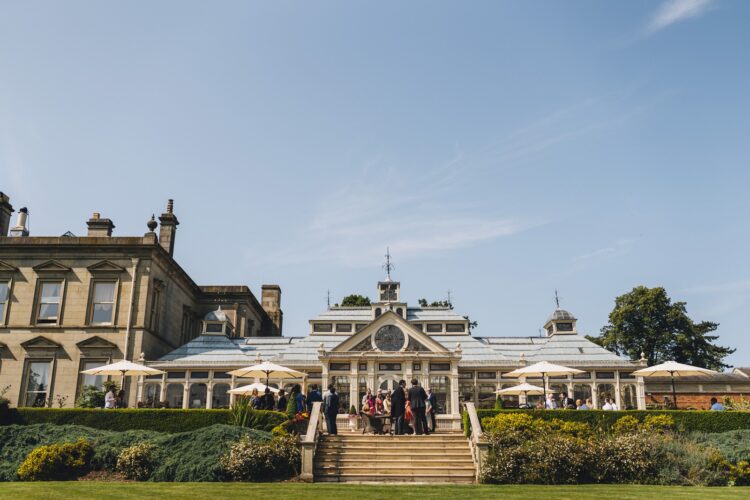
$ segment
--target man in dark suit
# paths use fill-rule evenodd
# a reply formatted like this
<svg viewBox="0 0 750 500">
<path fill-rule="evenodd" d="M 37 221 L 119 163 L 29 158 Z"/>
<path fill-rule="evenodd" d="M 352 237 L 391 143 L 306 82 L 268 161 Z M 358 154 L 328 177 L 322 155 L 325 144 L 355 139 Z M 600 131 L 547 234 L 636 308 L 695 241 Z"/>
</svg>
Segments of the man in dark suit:
<svg viewBox="0 0 750 500">
<path fill-rule="evenodd" d="M 395 428 L 395 435 L 402 435 L 403 431 L 406 399 L 405 388 L 406 383 L 405 380 L 400 380 L 398 387 L 395 388 L 391 396 L 391 411 L 392 421 Z"/>
<path fill-rule="evenodd" d="M 264 393 L 262 400 L 262 409 L 267 410 L 273 410 L 275 405 L 275 400 L 274 396 L 269 387 L 266 387 Z"/>
<path fill-rule="evenodd" d="M 418 385 L 417 379 L 412 379 L 411 383 L 412 385 L 408 392 L 408 399 L 410 403 L 410 407 L 414 417 L 415 427 L 415 434 L 420 435 L 428 433 L 426 427 L 426 414 L 425 416 L 427 394 L 422 387 Z"/>
<path fill-rule="evenodd" d="M 429 403 L 430 408 L 429 412 L 429 416 L 431 423 L 431 427 L 430 432 L 435 432 L 436 426 L 437 399 L 434 393 L 429 388 L 427 392 L 428 393 L 427 400 Z"/>
<path fill-rule="evenodd" d="M 309 414 L 312 411 L 313 403 L 323 401 L 321 393 L 318 389 L 318 386 L 315 384 L 311 386 L 311 391 L 307 398 L 307 409 Z"/>
<path fill-rule="evenodd" d="M 323 409 L 327 426 L 328 433 L 331 435 L 337 435 L 337 430 L 336 417 L 337 417 L 339 406 L 339 397 L 336 393 L 336 388 L 332 385 L 329 386 L 329 391 L 323 399 Z"/>
</svg>

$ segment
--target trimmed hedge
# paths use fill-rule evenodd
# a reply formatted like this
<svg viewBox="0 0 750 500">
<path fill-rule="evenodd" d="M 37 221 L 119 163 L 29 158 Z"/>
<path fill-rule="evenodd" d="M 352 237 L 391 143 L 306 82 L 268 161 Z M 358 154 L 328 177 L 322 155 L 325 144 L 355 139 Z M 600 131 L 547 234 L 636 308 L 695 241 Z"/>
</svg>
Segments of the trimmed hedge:
<svg viewBox="0 0 750 500">
<path fill-rule="evenodd" d="M 188 432 L 218 424 L 232 424 L 230 410 L 222 409 L 211 410 L 203 409 L 184 410 L 180 409 L 124 409 L 52 408 L 12 408 L 9 415 L 10 424 L 26 425 L 43 424 L 67 425 L 71 424 L 112 431 L 147 430 L 169 433 Z M 270 432 L 273 428 L 286 420 L 285 413 L 273 411 L 256 410 L 251 413 L 247 427 Z"/>
<path fill-rule="evenodd" d="M 637 410 L 615 411 L 593 410 L 508 410 L 480 409 L 476 411 L 480 422 L 487 417 L 492 417 L 500 413 L 516 413 L 520 412 L 532 415 L 535 418 L 541 418 L 546 420 L 555 419 L 587 423 L 596 429 L 609 430 L 614 423 L 620 418 L 627 415 L 635 418 L 640 422 L 647 416 L 651 415 L 668 414 L 674 419 L 677 429 L 681 432 L 693 432 L 716 433 L 744 429 L 750 429 L 750 411 L 702 411 L 680 410 Z M 468 437 L 471 433 L 471 425 L 467 411 L 462 414 L 464 432 Z"/>
</svg>

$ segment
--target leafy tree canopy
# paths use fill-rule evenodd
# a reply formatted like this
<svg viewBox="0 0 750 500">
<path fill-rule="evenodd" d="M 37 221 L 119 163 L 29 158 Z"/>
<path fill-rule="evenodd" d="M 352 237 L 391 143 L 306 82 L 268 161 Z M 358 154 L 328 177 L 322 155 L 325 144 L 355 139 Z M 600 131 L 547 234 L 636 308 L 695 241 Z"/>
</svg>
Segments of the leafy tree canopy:
<svg viewBox="0 0 750 500">
<path fill-rule="evenodd" d="M 356 294 L 351 294 L 345 297 L 344 297 L 340 305 L 346 307 L 363 306 L 370 306 L 371 304 L 370 300 L 368 297 Z"/>
<path fill-rule="evenodd" d="M 719 370 L 730 367 L 722 361 L 736 350 L 714 344 L 718 335 L 710 335 L 719 327 L 718 323 L 704 321 L 695 323 L 686 313 L 686 302 L 672 302 L 663 287 L 650 288 L 639 286 L 615 299 L 615 306 L 609 317 L 609 323 L 601 329 L 600 336 L 587 338 L 608 349 L 636 360 L 644 353 L 649 365 L 657 364 L 670 360 L 710 369 Z"/>
<path fill-rule="evenodd" d="M 453 309 L 452 303 L 446 300 L 440 301 L 435 301 L 428 303 L 426 299 L 422 298 L 418 300 L 420 307 L 445 307 Z"/>
</svg>

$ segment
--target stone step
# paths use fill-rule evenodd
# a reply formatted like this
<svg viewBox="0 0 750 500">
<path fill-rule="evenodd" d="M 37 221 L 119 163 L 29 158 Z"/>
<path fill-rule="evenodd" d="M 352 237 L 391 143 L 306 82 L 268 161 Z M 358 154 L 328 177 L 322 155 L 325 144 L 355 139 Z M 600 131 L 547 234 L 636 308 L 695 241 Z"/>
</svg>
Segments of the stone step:
<svg viewBox="0 0 750 500">
<path fill-rule="evenodd" d="M 418 460 L 414 461 L 408 460 L 382 460 L 378 461 L 370 460 L 319 460 L 315 462 L 316 469 L 327 469 L 334 468 L 338 469 L 361 468 L 369 468 L 373 470 L 383 470 L 396 471 L 404 469 L 411 469 L 417 467 L 431 468 L 440 469 L 445 468 L 466 467 L 474 471 L 474 465 L 473 461 L 470 457 L 465 459 L 443 460 L 427 462 Z"/>
<path fill-rule="evenodd" d="M 378 474 L 374 473 L 326 475 L 314 475 L 314 482 L 357 482 L 388 483 L 393 482 L 416 483 L 446 483 L 450 484 L 457 483 L 461 484 L 474 483 L 475 479 L 473 471 L 471 474 L 450 476 L 440 473 L 435 474 L 425 473 L 415 475 L 409 474 L 387 473 Z"/>
<path fill-rule="evenodd" d="M 432 433 L 425 435 L 390 435 L 351 433 L 353 434 L 343 434 L 331 435 L 325 434 L 321 435 L 321 439 L 346 440 L 357 439 L 380 440 L 386 440 L 390 439 L 401 440 L 418 438 L 419 439 L 432 439 L 455 440 L 465 440 L 467 439 L 463 434 L 459 433 L 445 434 L 447 433 Z"/>
<path fill-rule="evenodd" d="M 387 452 L 383 450 L 378 450 L 373 452 L 365 451 L 337 450 L 338 451 L 324 450 L 318 450 L 316 457 L 323 459 L 333 457 L 337 457 L 343 460 L 360 460 L 364 459 L 373 460 L 428 460 L 432 458 L 453 459 L 462 459 L 468 457 L 471 461 L 471 450 L 442 451 L 438 453 L 430 451 L 421 450 L 417 451 L 411 451 L 407 454 L 399 454 Z"/>
<path fill-rule="evenodd" d="M 405 452 L 403 446 L 375 446 L 367 444 L 362 444 L 341 446 L 326 444 L 318 444 L 318 450 L 329 450 L 334 451 L 338 450 L 359 451 L 378 451 L 387 452 L 393 454 L 402 454 Z M 424 443 L 419 446 L 419 451 L 430 451 L 434 453 L 453 451 L 461 451 L 470 449 L 468 444 L 455 445 L 447 444 L 440 444 Z"/>
</svg>

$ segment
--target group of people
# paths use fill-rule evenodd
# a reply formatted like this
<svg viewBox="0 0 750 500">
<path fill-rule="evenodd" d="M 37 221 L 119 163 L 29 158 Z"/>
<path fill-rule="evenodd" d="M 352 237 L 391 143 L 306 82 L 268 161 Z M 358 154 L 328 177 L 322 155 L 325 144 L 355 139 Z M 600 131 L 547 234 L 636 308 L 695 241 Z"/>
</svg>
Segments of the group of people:
<svg viewBox="0 0 750 500">
<path fill-rule="evenodd" d="M 436 428 L 436 421 L 437 399 L 430 389 L 426 390 L 420 386 L 417 380 L 413 379 L 411 383 L 411 387 L 407 389 L 405 380 L 400 380 L 398 386 L 392 391 L 379 390 L 374 395 L 371 389 L 367 389 L 361 401 L 361 412 L 365 418 L 373 417 L 391 420 L 393 431 L 396 435 L 409 434 L 422 435 L 434 432 Z M 329 406 L 326 399 L 324 399 L 327 419 L 330 411 L 335 425 L 335 413 L 333 407 Z M 336 433 L 336 427 L 329 424 L 329 433 Z M 336 389 L 330 388 L 329 392 L 334 393 Z M 328 393 L 325 398 L 330 398 Z"/>
<path fill-rule="evenodd" d="M 104 408 L 106 409 L 127 408 L 126 399 L 126 395 L 124 390 L 120 390 L 119 392 L 115 393 L 115 387 L 111 386 L 109 390 L 106 392 L 104 402 Z"/>
<path fill-rule="evenodd" d="M 250 398 L 250 404 L 254 410 L 273 410 L 286 412 L 288 407 L 289 401 L 284 390 L 280 389 L 277 397 L 269 387 L 266 387 L 262 396 L 257 389 L 253 389 Z M 310 395 L 305 397 L 299 384 L 295 384 L 291 390 L 289 398 L 295 402 L 296 409 L 296 413 L 301 413 L 312 408 L 312 404 L 317 401 L 322 401 L 322 397 L 318 389 L 317 385 L 312 385 Z"/>
<path fill-rule="evenodd" d="M 553 394 L 548 394 L 545 402 L 541 407 L 545 409 L 560 409 L 583 410 L 595 409 L 591 398 L 581 399 L 574 399 L 568 396 L 568 393 L 560 393 L 558 400 L 557 398 L 556 400 Z M 602 410 L 614 411 L 619 410 L 615 400 L 609 396 L 605 396 Z"/>
</svg>

